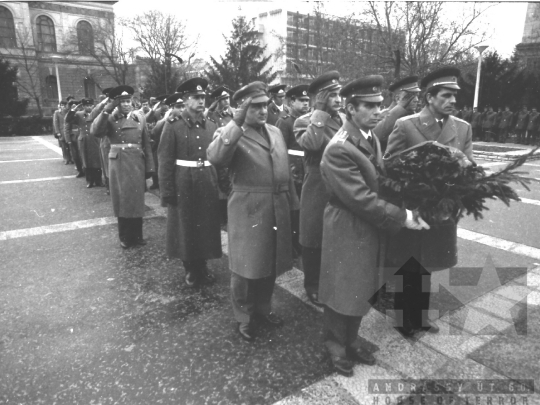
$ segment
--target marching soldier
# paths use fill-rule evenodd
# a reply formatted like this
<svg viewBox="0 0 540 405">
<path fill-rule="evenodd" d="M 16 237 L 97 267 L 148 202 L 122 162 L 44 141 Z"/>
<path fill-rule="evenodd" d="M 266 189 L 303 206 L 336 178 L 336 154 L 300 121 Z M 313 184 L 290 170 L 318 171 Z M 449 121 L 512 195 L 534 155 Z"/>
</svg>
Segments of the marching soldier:
<svg viewBox="0 0 540 405">
<path fill-rule="evenodd" d="M 236 110 L 234 120 L 217 132 L 207 151 L 210 162 L 219 167 L 228 167 L 231 175 L 232 189 L 228 204 L 228 216 L 229 260 L 231 272 L 231 292 L 234 315 L 238 323 L 238 331 L 243 339 L 251 342 L 254 338 L 253 321 L 257 319 L 278 327 L 284 322 L 271 311 L 271 301 L 276 277 L 292 268 L 290 212 L 298 204 L 290 190 L 293 185 L 291 180 L 286 146 L 282 134 L 276 127 L 266 124 L 268 104 L 267 87 L 263 82 L 253 82 L 239 89 L 232 98 L 241 106 Z"/>
<path fill-rule="evenodd" d="M 308 87 L 309 93 L 316 95 L 316 102 L 314 111 L 300 117 L 295 121 L 294 128 L 295 137 L 300 147 L 304 150 L 305 176 L 300 199 L 300 243 L 302 247 L 302 260 L 304 275 L 304 286 L 308 298 L 314 305 L 321 306 L 318 297 L 323 225 L 323 215 L 327 200 L 327 193 L 320 172 L 320 162 L 324 150 L 332 138 L 342 125 L 344 117 L 340 117 L 341 98 L 339 94 L 341 87 L 339 83 L 339 71 L 330 71 L 316 78 Z"/>
<path fill-rule="evenodd" d="M 520 144 L 525 143 L 526 139 L 526 132 L 528 124 L 529 118 L 529 113 L 527 109 L 527 106 L 523 106 L 521 111 L 517 115 L 516 123 L 515 128 L 517 139 L 516 143 Z"/>
<path fill-rule="evenodd" d="M 162 120 L 169 109 L 169 107 L 164 101 L 170 96 L 165 94 L 155 97 L 155 103 L 152 108 L 144 117 L 144 121 L 147 125 L 148 131 L 152 135 L 154 127 L 158 121 Z M 156 172 L 152 174 L 152 184 L 149 189 L 158 189 L 159 187 L 158 168 L 159 166 L 157 150 L 158 146 L 154 144 L 154 140 L 152 138 L 152 150 L 154 162 L 156 168 Z"/>
<path fill-rule="evenodd" d="M 73 125 L 68 125 L 65 119 L 69 110 L 74 103 L 73 101 L 73 97 L 69 96 L 68 98 L 72 98 L 67 103 L 65 110 L 64 109 L 65 114 L 63 123 L 64 129 L 64 135 L 65 141 L 68 145 L 70 149 L 70 153 L 73 161 L 74 161 L 78 173 L 76 177 L 80 178 L 85 176 L 78 141 L 78 135 L 76 129 Z"/>
<path fill-rule="evenodd" d="M 82 138 L 81 146 L 81 155 L 83 159 L 87 184 L 87 188 L 91 188 L 95 186 L 103 187 L 100 153 L 100 140 L 90 134 L 90 128 L 92 123 L 103 108 L 103 104 L 98 104 L 101 108 L 94 108 L 94 103 L 93 99 L 87 98 L 83 98 L 80 104 L 71 108 L 65 119 L 66 123 L 66 127 L 70 130 L 71 125 L 75 124 L 79 129 L 79 138 Z M 77 111 L 81 105 L 84 111 Z"/>
<path fill-rule="evenodd" d="M 534 106 L 529 116 L 529 120 L 527 128 L 527 139 L 526 144 L 531 145 L 535 145 L 537 141 L 540 122 L 540 114 Z"/>
<path fill-rule="evenodd" d="M 394 83 L 389 86 L 389 90 L 392 94 L 393 99 L 391 105 L 384 111 L 380 114 L 381 119 L 373 131 L 380 141 L 383 152 L 386 148 L 388 137 L 392 131 L 396 121 L 400 118 L 414 113 L 418 104 L 418 96 L 421 90 L 418 86 L 418 76 L 409 76 Z"/>
<path fill-rule="evenodd" d="M 59 103 L 58 109 L 54 112 L 53 117 L 53 128 L 55 135 L 62 150 L 62 153 L 65 165 L 72 164 L 74 163 L 71 157 L 69 146 L 65 140 L 65 130 L 64 126 L 66 111 L 67 102 L 63 100 Z"/>
<path fill-rule="evenodd" d="M 483 117 L 482 113 L 478 111 L 477 107 L 474 107 L 473 110 L 471 117 L 472 136 L 474 141 L 483 140 L 482 125 L 482 117 Z"/>
<path fill-rule="evenodd" d="M 162 132 L 158 149 L 160 192 L 162 202 L 168 206 L 167 227 L 167 252 L 169 256 L 182 259 L 185 270 L 185 283 L 191 287 L 201 284 L 209 284 L 216 280 L 208 270 L 206 260 L 221 258 L 221 234 L 218 205 L 217 175 L 215 169 L 206 158 L 206 151 L 217 128 L 215 122 L 203 116 L 205 108 L 205 90 L 208 84 L 207 79 L 196 77 L 186 81 L 177 88 L 177 93 L 182 93 L 186 109 L 179 114 L 173 114 L 166 122 Z"/>
<path fill-rule="evenodd" d="M 499 123 L 499 142 L 504 143 L 505 143 L 508 136 L 508 132 L 510 128 L 513 115 L 513 114 L 508 106 L 506 106 L 505 111 L 501 112 Z"/>
<path fill-rule="evenodd" d="M 343 87 L 340 94 L 346 101 L 346 120 L 324 151 L 321 164 L 321 173 L 329 194 L 329 200 L 324 213 L 324 228 L 319 299 L 325 306 L 323 318 L 326 331 L 325 344 L 331 355 L 331 359 L 336 371 L 346 376 L 352 376 L 354 362 L 370 365 L 375 364 L 375 358 L 357 337 L 362 318 L 370 309 L 370 299 L 376 292 L 381 247 L 384 233 L 395 233 L 404 225 L 412 229 L 420 229 L 428 226 L 413 219 L 413 213 L 383 200 L 378 195 L 379 175 L 384 173 L 382 154 L 378 138 L 371 134 L 378 121 L 380 104 L 383 99 L 381 92 L 383 77 L 376 75 L 355 80 Z"/>
<path fill-rule="evenodd" d="M 145 179 L 151 177 L 154 167 L 149 136 L 146 127 L 137 114 L 132 113 L 131 97 L 135 91 L 132 87 L 123 85 L 115 88 L 109 92 L 109 97 L 114 101 L 107 104 L 92 124 L 90 132 L 97 137 L 108 137 L 110 141 L 109 164 L 109 181 L 114 213 L 118 220 L 120 246 L 125 249 L 135 245 L 145 245 L 142 229 L 145 206 L 144 199 L 146 184 Z"/>
<path fill-rule="evenodd" d="M 457 264 L 457 226 L 454 218 L 450 218 L 439 224 L 431 225 L 431 229 L 420 231 L 403 229 L 388 240 L 386 266 L 390 268 L 401 269 L 410 275 L 403 287 L 403 293 L 396 295 L 396 310 L 403 310 L 403 325 L 399 328 L 405 336 L 410 336 L 421 329 L 435 334 L 440 330 L 428 317 L 431 274 L 424 276 L 424 288 L 422 288 L 422 266 L 429 272 L 448 268 Z M 472 130 L 468 123 L 451 115 L 459 87 L 456 81 L 460 73 L 458 68 L 448 67 L 436 70 L 426 76 L 421 83 L 426 92 L 424 96 L 427 105 L 420 113 L 398 120 L 394 129 L 389 138 L 387 153 L 393 155 L 425 141 L 434 141 L 459 150 L 472 162 Z M 412 256 L 416 260 L 410 260 Z"/>
<path fill-rule="evenodd" d="M 309 111 L 309 104 L 308 85 L 298 85 L 287 91 L 286 96 L 290 101 L 290 114 L 283 116 L 277 121 L 276 125 L 280 130 L 283 135 L 288 151 L 292 177 L 295 185 L 295 189 L 290 191 L 296 192 L 297 196 L 300 196 L 304 177 L 304 166 L 303 159 L 304 153 L 296 141 L 293 128 L 295 120 Z M 293 235 L 293 246 L 297 254 L 301 254 L 301 246 L 299 240 L 299 210 L 295 210 L 291 212 L 291 224 Z"/>
<path fill-rule="evenodd" d="M 289 112 L 287 107 L 284 104 L 285 95 L 285 91 L 286 85 L 275 85 L 268 88 L 271 99 L 268 106 L 268 115 L 267 124 L 276 125 L 278 119 L 285 115 Z"/>
</svg>

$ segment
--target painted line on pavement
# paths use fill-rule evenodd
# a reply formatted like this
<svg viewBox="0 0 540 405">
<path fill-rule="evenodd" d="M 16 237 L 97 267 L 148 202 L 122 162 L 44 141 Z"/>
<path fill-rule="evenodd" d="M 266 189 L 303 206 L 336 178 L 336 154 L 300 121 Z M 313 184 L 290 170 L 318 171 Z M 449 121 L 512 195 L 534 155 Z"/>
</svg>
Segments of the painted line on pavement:
<svg viewBox="0 0 540 405">
<path fill-rule="evenodd" d="M 29 162 L 38 161 L 57 160 L 62 160 L 62 158 L 42 158 L 40 159 L 36 159 L 18 160 L 14 160 L 0 161 L 0 163 L 13 163 L 18 162 L 16 163 L 23 162 Z"/>
<path fill-rule="evenodd" d="M 62 156 L 62 149 L 58 146 L 51 143 L 45 140 L 40 137 L 36 136 L 32 136 L 32 140 L 33 139 L 46 147 L 50 149 L 58 154 Z"/>
<path fill-rule="evenodd" d="M 479 233 L 467 230 L 459 227 L 457 231 L 457 236 L 462 239 L 475 242 L 506 251 L 540 260 L 540 249 L 534 247 L 521 244 Z"/>
<path fill-rule="evenodd" d="M 520 196 L 521 201 L 520 202 L 528 204 L 536 205 L 540 206 L 540 202 L 539 200 L 529 199 L 521 197 Z"/>
<path fill-rule="evenodd" d="M 32 149 L 28 148 L 2 148 L 0 151 L 1 152 L 21 151 L 28 151 L 39 150 L 43 150 L 47 149 L 45 147 L 41 148 L 37 148 L 36 146 L 38 145 L 34 145 L 34 146 Z"/>
<path fill-rule="evenodd" d="M 47 181 L 58 180 L 62 179 L 75 178 L 75 174 L 70 176 L 64 176 L 56 177 L 42 178 L 32 179 L 20 180 L 4 181 L 0 181 L 0 185 L 7 184 L 12 184 L 25 183 L 36 182 Z"/>
</svg>

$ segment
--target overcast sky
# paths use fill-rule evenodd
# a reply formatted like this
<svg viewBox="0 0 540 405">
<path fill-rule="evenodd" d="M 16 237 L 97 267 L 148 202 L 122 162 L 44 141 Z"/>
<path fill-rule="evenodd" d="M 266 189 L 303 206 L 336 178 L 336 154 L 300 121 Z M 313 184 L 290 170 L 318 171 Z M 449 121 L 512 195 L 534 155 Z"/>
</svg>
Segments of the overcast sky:
<svg viewBox="0 0 540 405">
<path fill-rule="evenodd" d="M 169 0 L 121 0 L 113 6 L 118 17 L 132 17 L 145 11 L 152 9 L 158 10 L 176 15 L 180 19 L 185 20 L 189 31 L 195 36 L 200 35 L 197 55 L 207 60 L 209 56 L 218 57 L 225 52 L 225 43 L 221 34 L 229 35 L 232 27 L 231 20 L 241 14 L 251 17 L 261 12 L 280 8 L 307 13 L 313 9 L 313 3 L 308 1 L 247 1 L 243 2 L 210 0 L 184 1 L 177 2 Z M 484 26 L 491 37 L 487 44 L 491 46 L 488 50 L 497 50 L 502 56 L 507 57 L 511 55 L 516 44 L 521 42 L 527 6 L 525 2 L 500 2 L 487 11 L 483 21 Z M 334 1 L 326 3 L 326 10 L 335 15 L 342 15 L 350 12 L 361 4 L 350 1 Z M 460 3 L 448 3 L 449 7 L 457 13 L 453 16 L 448 18 L 459 18 Z"/>
</svg>

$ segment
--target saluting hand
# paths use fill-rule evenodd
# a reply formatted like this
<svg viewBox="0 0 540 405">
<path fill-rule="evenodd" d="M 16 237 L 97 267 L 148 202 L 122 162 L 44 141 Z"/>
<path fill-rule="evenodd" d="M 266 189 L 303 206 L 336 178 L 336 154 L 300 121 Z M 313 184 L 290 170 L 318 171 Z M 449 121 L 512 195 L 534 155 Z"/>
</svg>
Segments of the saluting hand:
<svg viewBox="0 0 540 405">
<path fill-rule="evenodd" d="M 157 110 L 161 104 L 161 101 L 159 101 L 153 106 L 152 110 L 154 111 L 158 111 Z"/>
<path fill-rule="evenodd" d="M 114 109 L 120 105 L 120 101 L 119 99 L 115 99 L 113 100 L 105 106 L 104 111 L 110 114 Z"/>
<path fill-rule="evenodd" d="M 245 120 L 247 113 L 247 111 L 252 100 L 252 97 L 248 97 L 239 107 L 235 112 L 233 117 L 233 121 L 240 127 L 242 126 Z"/>
<path fill-rule="evenodd" d="M 210 106 L 208 109 L 209 112 L 213 112 L 216 108 L 218 104 L 218 100 L 215 100 Z"/>
<path fill-rule="evenodd" d="M 110 100 L 109 97 L 107 97 L 103 100 L 102 100 L 100 104 L 103 106 L 105 106 L 108 102 Z"/>
<path fill-rule="evenodd" d="M 398 105 L 407 110 L 412 111 L 416 108 L 418 102 L 417 93 L 411 92 L 405 92 L 406 95 L 398 102 Z"/>
<path fill-rule="evenodd" d="M 328 101 L 328 97 L 329 93 L 325 91 L 322 91 L 316 94 L 315 104 L 314 108 L 317 110 L 321 110 L 325 112 Z"/>
<path fill-rule="evenodd" d="M 82 103 L 80 103 L 71 108 L 71 111 L 75 111 L 79 110 L 82 105 Z"/>
</svg>

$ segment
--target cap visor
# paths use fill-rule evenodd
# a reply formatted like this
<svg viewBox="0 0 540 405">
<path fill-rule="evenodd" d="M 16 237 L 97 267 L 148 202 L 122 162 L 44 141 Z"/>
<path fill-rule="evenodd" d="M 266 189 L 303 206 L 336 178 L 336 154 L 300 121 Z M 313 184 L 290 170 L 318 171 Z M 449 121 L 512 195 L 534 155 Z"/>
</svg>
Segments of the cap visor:
<svg viewBox="0 0 540 405">
<path fill-rule="evenodd" d="M 251 102 L 252 104 L 257 103 L 267 102 L 269 99 L 270 98 L 266 95 L 259 95 L 261 96 L 257 96 L 253 97 Z"/>
<path fill-rule="evenodd" d="M 421 91 L 421 89 L 419 88 L 414 88 L 412 89 L 403 89 L 403 91 L 405 91 L 413 93 L 420 93 Z"/>
<path fill-rule="evenodd" d="M 461 88 L 456 84 L 451 84 L 447 85 L 442 85 L 441 87 L 447 88 L 449 89 L 460 90 Z"/>
<path fill-rule="evenodd" d="M 368 102 L 382 102 L 384 99 L 385 98 L 381 96 L 383 95 L 376 95 L 376 96 L 358 97 L 361 101 Z"/>
</svg>

